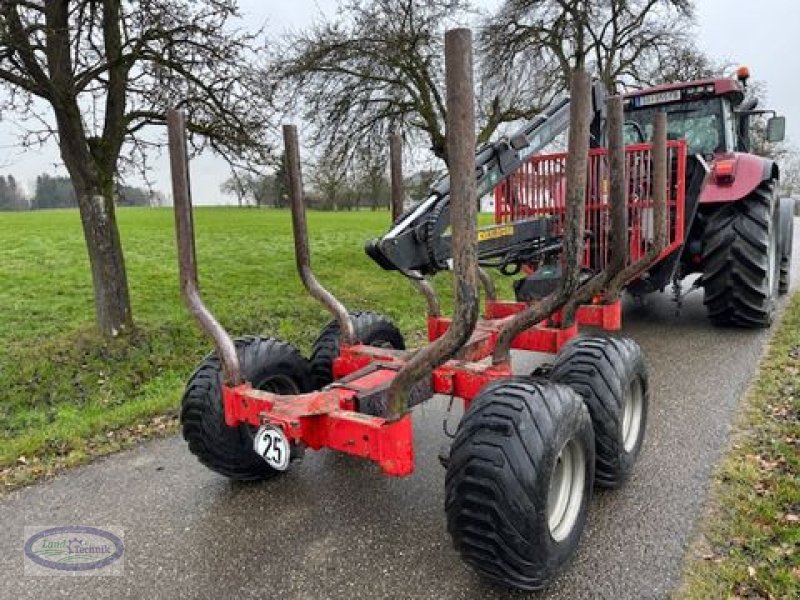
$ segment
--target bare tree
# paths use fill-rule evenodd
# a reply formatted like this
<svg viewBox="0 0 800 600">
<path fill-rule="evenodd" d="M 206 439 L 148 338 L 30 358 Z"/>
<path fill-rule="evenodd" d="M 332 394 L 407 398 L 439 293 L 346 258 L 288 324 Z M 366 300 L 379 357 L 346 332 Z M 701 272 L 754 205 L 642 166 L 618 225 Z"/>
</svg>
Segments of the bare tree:
<svg viewBox="0 0 800 600">
<path fill-rule="evenodd" d="M 726 71 L 729 71 L 732 65 L 725 63 L 716 62 L 703 52 L 690 40 L 682 42 L 677 39 L 675 45 L 663 52 L 659 52 L 651 61 L 648 69 L 641 69 L 639 83 L 643 85 L 654 85 L 662 83 L 671 83 L 722 77 Z"/>
<path fill-rule="evenodd" d="M 285 175 L 279 169 L 276 173 L 263 175 L 245 171 L 235 173 L 219 187 L 222 192 L 236 197 L 239 207 L 247 204 L 249 198 L 254 205 L 260 208 L 271 203 L 274 208 L 286 207 Z"/>
<path fill-rule="evenodd" d="M 487 20 L 483 36 L 494 72 L 502 72 L 532 58 L 546 61 L 560 72 L 564 88 L 572 69 L 587 69 L 604 82 L 610 91 L 645 80 L 653 73 L 652 64 L 660 62 L 677 44 L 686 45 L 686 33 L 691 25 L 692 7 L 691 0 L 506 0 L 497 13 Z"/>
<path fill-rule="evenodd" d="M 389 207 L 390 185 L 387 175 L 388 158 L 385 151 L 379 154 L 361 156 L 353 165 L 353 191 L 358 199 L 357 206 L 360 205 L 360 199 L 365 199 L 372 210 Z"/>
<path fill-rule="evenodd" d="M 246 200 L 249 193 L 248 184 L 247 180 L 242 176 L 235 174 L 225 180 L 220 186 L 220 191 L 224 194 L 231 195 L 236 198 L 238 206 L 241 208 Z"/>
<path fill-rule="evenodd" d="M 32 124 L 24 143 L 42 142 L 57 136 L 62 159 L 76 191 L 91 267 L 98 324 L 103 334 L 113 336 L 130 328 L 132 322 L 126 272 L 114 210 L 116 179 L 132 168 L 144 169 L 147 152 L 156 144 L 152 135 L 143 134 L 149 125 L 164 124 L 166 108 L 177 105 L 187 111 L 196 149 L 207 145 L 232 160 L 245 155 L 252 161 L 263 159 L 265 118 L 256 91 L 253 63 L 257 56 L 252 47 L 258 36 L 234 31 L 230 20 L 237 16 L 236 0 L 1 0 L 0 5 L 0 81 L 4 82 L 12 109 L 28 118 Z"/>
<path fill-rule="evenodd" d="M 275 54 L 275 76 L 287 110 L 300 110 L 312 126 L 313 143 L 326 154 L 348 162 L 361 152 L 371 152 L 384 145 L 390 131 L 403 131 L 409 144 L 427 143 L 438 158 L 446 159 L 443 45 L 444 30 L 455 23 L 475 20 L 477 15 L 468 0 L 345 0 L 336 16 L 289 36 Z M 478 103 L 481 126 L 477 141 L 487 141 L 501 123 L 531 117 L 543 108 L 540 80 L 533 78 L 504 79 L 483 68 L 479 60 L 481 74 Z"/>
<path fill-rule="evenodd" d="M 329 156 L 319 160 L 312 171 L 310 183 L 319 201 L 317 206 L 324 210 L 338 210 L 342 208 L 349 208 L 350 204 L 348 196 L 350 191 L 349 182 L 349 171 L 342 163 Z"/>
</svg>

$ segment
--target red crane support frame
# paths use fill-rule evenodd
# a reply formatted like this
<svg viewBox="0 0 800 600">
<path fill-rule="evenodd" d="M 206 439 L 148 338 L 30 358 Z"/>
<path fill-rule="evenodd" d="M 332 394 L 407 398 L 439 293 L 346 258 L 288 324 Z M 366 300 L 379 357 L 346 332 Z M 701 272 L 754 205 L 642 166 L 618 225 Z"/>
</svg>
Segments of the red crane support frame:
<svg viewBox="0 0 800 600">
<path fill-rule="evenodd" d="M 564 195 L 565 183 L 563 176 L 567 153 L 534 155 L 518 170 L 495 189 L 495 222 L 502 223 L 538 216 L 553 216 L 563 218 L 565 211 Z M 589 154 L 585 228 L 593 234 L 584 254 L 584 265 L 598 271 L 606 267 L 609 256 L 610 213 L 608 201 L 609 181 L 608 152 L 606 148 L 594 148 Z M 649 143 L 626 146 L 626 172 L 628 176 L 629 238 L 630 242 L 629 259 L 633 263 L 647 253 L 648 227 L 652 231 L 652 194 L 649 188 L 652 180 L 652 147 Z M 667 243 L 659 258 L 664 258 L 683 244 L 685 224 L 685 186 L 686 140 L 669 140 L 667 144 L 668 178 L 667 203 Z"/>
</svg>

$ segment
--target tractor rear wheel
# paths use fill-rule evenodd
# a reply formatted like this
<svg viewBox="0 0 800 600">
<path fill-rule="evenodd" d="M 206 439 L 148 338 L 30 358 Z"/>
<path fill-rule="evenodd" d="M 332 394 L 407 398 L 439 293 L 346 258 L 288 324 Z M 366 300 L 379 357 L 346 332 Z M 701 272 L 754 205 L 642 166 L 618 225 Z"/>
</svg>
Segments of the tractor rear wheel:
<svg viewBox="0 0 800 600">
<path fill-rule="evenodd" d="M 206 467 L 234 480 L 253 480 L 266 479 L 280 472 L 270 467 L 253 449 L 255 428 L 244 424 L 237 427 L 230 427 L 225 423 L 222 393 L 223 380 L 221 362 L 213 352 L 201 364 L 190 378 L 182 399 L 181 421 L 183 436 L 188 443 L 190 450 Z M 235 340 L 242 377 L 256 389 L 281 394 L 296 394 L 310 391 L 311 374 L 308 363 L 292 345 L 270 338 L 249 337 Z"/>
<path fill-rule="evenodd" d="M 616 338 L 604 336 L 579 337 L 569 342 L 557 356 L 549 377 L 553 382 L 568 385 L 582 396 L 591 416 L 594 429 L 596 458 L 595 469 L 595 482 L 599 487 L 616 488 L 623 484 L 630 476 L 641 449 L 645 432 L 648 409 L 648 375 L 643 353 L 636 342 L 628 338 Z"/>
<path fill-rule="evenodd" d="M 733 325 L 752 328 L 769 327 L 773 321 L 778 288 L 780 257 L 780 213 L 774 192 L 775 180 L 768 180 L 760 184 L 752 193 L 742 200 L 725 205 L 709 217 L 704 237 L 702 285 L 705 291 L 704 304 L 713 323 L 720 325 Z"/>
<path fill-rule="evenodd" d="M 794 199 L 790 198 L 783 198 L 780 202 L 781 234 L 781 250 L 779 272 L 779 294 L 785 294 L 789 292 L 791 264 L 793 249 L 794 225 Z"/>
<path fill-rule="evenodd" d="M 594 466 L 594 438 L 590 416 L 581 398 L 569 387 L 529 378 L 513 378 L 489 384 L 471 403 L 459 426 L 451 451 L 445 482 L 447 525 L 455 547 L 465 561 L 483 576 L 498 583 L 525 590 L 542 589 L 574 554 L 586 522 L 591 495 Z"/>
<path fill-rule="evenodd" d="M 406 349 L 403 336 L 397 328 L 387 317 L 371 312 L 350 312 L 353 323 L 357 340 L 362 344 L 372 346 L 402 350 Z M 333 320 L 324 327 L 313 346 L 311 357 L 311 367 L 314 389 L 320 389 L 333 382 L 333 362 L 339 356 L 341 332 L 337 321 Z"/>
</svg>

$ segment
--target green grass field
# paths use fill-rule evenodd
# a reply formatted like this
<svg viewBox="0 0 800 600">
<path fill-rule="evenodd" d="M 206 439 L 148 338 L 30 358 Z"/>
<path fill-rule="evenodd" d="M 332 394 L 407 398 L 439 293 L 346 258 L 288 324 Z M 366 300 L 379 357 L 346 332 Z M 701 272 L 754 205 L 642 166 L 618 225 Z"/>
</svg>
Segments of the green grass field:
<svg viewBox="0 0 800 600">
<path fill-rule="evenodd" d="M 105 344 L 94 332 L 94 312 L 90 274 L 77 210 L 0 214 L 0 471 L 35 462 L 44 473 L 52 463 L 73 464 L 109 447 L 106 431 L 148 421 L 152 416 L 175 413 L 185 380 L 210 347 L 191 322 L 179 298 L 173 219 L 171 209 L 120 209 L 118 213 L 137 329 L 130 338 Z M 289 340 L 306 352 L 329 317 L 304 291 L 295 271 L 289 212 L 283 211 L 227 208 L 199 208 L 195 215 L 200 279 L 206 302 L 232 334 L 266 334 Z M 410 344 L 420 344 L 424 327 L 425 303 L 399 275 L 382 271 L 363 252 L 364 241 L 385 231 L 389 220 L 388 212 L 360 212 L 344 213 L 308 213 L 313 265 L 320 279 L 351 308 L 383 312 L 396 321 Z M 445 307 L 451 300 L 449 275 L 436 278 Z"/>
</svg>

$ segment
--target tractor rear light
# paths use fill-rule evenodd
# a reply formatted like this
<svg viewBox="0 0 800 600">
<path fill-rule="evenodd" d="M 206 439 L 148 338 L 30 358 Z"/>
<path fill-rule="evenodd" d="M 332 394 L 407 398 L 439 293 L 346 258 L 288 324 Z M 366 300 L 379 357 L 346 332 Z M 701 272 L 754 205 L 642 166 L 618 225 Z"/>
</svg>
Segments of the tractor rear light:
<svg viewBox="0 0 800 600">
<path fill-rule="evenodd" d="M 732 184 L 735 178 L 736 160 L 734 159 L 725 159 L 723 160 L 719 160 L 714 163 L 712 171 L 714 180 L 717 184 Z"/>
</svg>

